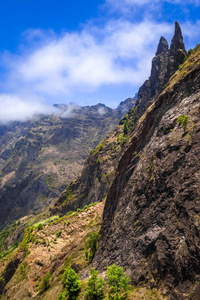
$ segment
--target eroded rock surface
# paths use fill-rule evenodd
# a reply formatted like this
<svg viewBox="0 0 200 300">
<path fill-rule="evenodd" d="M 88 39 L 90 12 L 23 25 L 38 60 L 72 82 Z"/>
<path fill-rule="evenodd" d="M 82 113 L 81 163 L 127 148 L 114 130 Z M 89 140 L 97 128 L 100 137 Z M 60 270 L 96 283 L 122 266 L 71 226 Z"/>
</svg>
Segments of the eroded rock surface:
<svg viewBox="0 0 200 300">
<path fill-rule="evenodd" d="M 95 266 L 101 270 L 106 266 L 115 263 L 125 267 L 131 276 L 134 283 L 146 282 L 152 278 L 162 282 L 172 290 L 170 299 L 189 299 L 188 296 L 192 291 L 193 297 L 197 296 L 198 285 L 200 269 L 199 265 L 200 255 L 200 192 L 199 188 L 200 182 L 200 69 L 199 61 L 200 57 L 200 45 L 195 50 L 193 55 L 171 79 L 167 88 L 158 98 L 139 121 L 137 127 L 131 137 L 130 143 L 119 163 L 117 174 L 109 191 L 104 211 L 101 235 L 102 239 L 95 260 Z M 188 123 L 185 129 L 177 120 L 181 116 L 188 116 Z"/>
</svg>

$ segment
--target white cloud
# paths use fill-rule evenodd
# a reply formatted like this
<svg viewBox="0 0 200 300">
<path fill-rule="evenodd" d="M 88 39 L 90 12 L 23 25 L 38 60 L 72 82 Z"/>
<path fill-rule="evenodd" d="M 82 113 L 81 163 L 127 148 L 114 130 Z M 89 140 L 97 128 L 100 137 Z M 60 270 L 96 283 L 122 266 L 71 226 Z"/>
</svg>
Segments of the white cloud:
<svg viewBox="0 0 200 300">
<path fill-rule="evenodd" d="M 182 27 L 182 31 L 184 35 L 188 40 L 190 43 L 192 48 L 193 47 L 197 45 L 192 44 L 194 39 L 197 39 L 199 43 L 200 29 L 200 20 L 194 23 L 192 23 L 188 21 L 180 26 Z"/>
<path fill-rule="evenodd" d="M 200 6 L 200 4 L 199 0 L 153 0 L 155 1 L 149 0 L 106 0 L 106 2 L 107 4 L 113 6 L 111 7 L 117 9 L 121 9 L 125 10 L 128 6 L 129 8 L 131 7 L 147 5 L 147 4 L 151 6 L 147 8 L 150 9 L 151 7 L 155 7 L 162 4 L 163 3 L 168 3 L 176 5 L 178 4 L 185 5 L 191 5 Z"/>
<path fill-rule="evenodd" d="M 25 121 L 32 118 L 37 115 L 40 114 L 49 114 L 56 113 L 57 110 L 50 106 L 43 104 L 39 101 L 34 98 L 30 99 L 30 95 L 28 99 L 26 98 L 20 97 L 17 95 L 5 94 L 1 94 L 0 97 L 0 123 L 6 123 L 12 121 Z"/>
<path fill-rule="evenodd" d="M 18 57 L 10 55 L 5 60 L 10 69 L 8 79 L 9 87 L 18 92 L 25 91 L 27 93 L 40 94 L 59 97 L 65 95 L 73 95 L 74 91 L 85 92 L 93 91 L 104 85 L 117 84 L 125 84 L 140 85 L 150 73 L 150 63 L 161 35 L 171 33 L 173 29 L 170 25 L 164 23 L 159 25 L 153 22 L 146 20 L 140 23 L 133 23 L 126 21 L 118 21 L 108 22 L 102 30 L 96 27 L 87 26 L 81 33 L 67 33 L 57 38 L 54 34 L 50 38 L 44 39 L 46 43 L 41 46 L 40 42 L 38 48 L 34 47 L 32 51 L 26 52 Z M 36 33 L 30 32 L 30 36 Z M 39 30 L 36 34 L 40 36 Z M 44 32 L 40 33 L 43 37 Z"/>
<path fill-rule="evenodd" d="M 78 112 L 81 107 L 74 103 L 70 103 L 66 105 L 64 104 L 58 104 L 57 106 L 53 106 L 43 103 L 45 102 L 41 98 L 35 97 L 29 95 L 25 96 L 24 95 L 6 94 L 0 94 L 0 125 L 15 121 L 23 122 L 35 118 L 37 119 L 39 115 L 47 115 L 45 116 L 55 115 L 62 118 L 69 118 Z"/>
</svg>

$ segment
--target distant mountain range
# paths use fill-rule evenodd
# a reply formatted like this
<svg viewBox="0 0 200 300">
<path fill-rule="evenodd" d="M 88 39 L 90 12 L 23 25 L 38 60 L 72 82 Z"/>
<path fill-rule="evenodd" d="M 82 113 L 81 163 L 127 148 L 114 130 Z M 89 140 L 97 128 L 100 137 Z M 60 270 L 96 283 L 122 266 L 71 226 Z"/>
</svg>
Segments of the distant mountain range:
<svg viewBox="0 0 200 300">
<path fill-rule="evenodd" d="M 49 116 L 41 115 L 32 120 L 24 122 L 13 122 L 7 125 L 0 125 L 0 227 L 5 225 L 6 222 L 23 216 L 32 213 L 37 213 L 42 211 L 50 205 L 66 187 L 81 171 L 83 164 L 89 153 L 105 136 L 113 130 L 123 116 L 134 104 L 136 97 L 122 101 L 116 109 L 112 109 L 103 104 L 99 104 L 92 106 L 86 106 L 80 107 L 72 103 L 68 105 L 60 104 L 53 105 L 58 109 L 58 114 Z"/>
</svg>

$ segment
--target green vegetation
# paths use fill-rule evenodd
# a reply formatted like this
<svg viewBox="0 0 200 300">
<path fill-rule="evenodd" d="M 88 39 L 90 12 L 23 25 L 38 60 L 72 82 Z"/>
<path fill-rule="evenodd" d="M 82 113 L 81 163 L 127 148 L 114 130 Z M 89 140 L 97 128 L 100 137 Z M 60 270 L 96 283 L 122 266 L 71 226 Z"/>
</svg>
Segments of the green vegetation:
<svg viewBox="0 0 200 300">
<path fill-rule="evenodd" d="M 20 275 L 21 273 L 23 280 L 26 276 L 27 263 L 21 263 L 20 266 Z"/>
<path fill-rule="evenodd" d="M 41 230 L 43 227 L 43 225 L 48 224 L 58 219 L 59 217 L 60 216 L 56 215 L 51 217 L 45 219 L 45 220 L 38 222 L 33 225 L 33 228 L 38 228 L 36 229 Z"/>
<path fill-rule="evenodd" d="M 79 208 L 75 211 L 70 211 L 65 215 L 68 216 L 79 213 L 79 212 L 83 212 L 84 210 L 88 210 L 89 208 L 94 206 L 98 204 L 99 204 L 99 202 L 95 202 L 88 205 L 86 205 L 81 209 Z M 63 219 L 63 217 L 58 220 L 58 221 Z"/>
<path fill-rule="evenodd" d="M 90 156 L 95 152 L 91 149 L 89 153 Z"/>
<path fill-rule="evenodd" d="M 22 243 L 20 244 L 20 248 L 22 248 L 26 250 L 26 256 L 28 256 L 29 252 L 28 247 L 29 249 L 28 245 L 32 240 L 34 236 L 33 229 L 32 227 L 27 227 L 24 232 L 24 237 Z"/>
<path fill-rule="evenodd" d="M 38 230 L 42 230 L 43 228 L 43 224 L 41 223 L 39 223 L 37 227 Z"/>
<path fill-rule="evenodd" d="M 89 260 L 87 261 L 92 262 L 93 259 L 97 250 L 98 246 L 99 232 L 92 232 L 94 233 L 90 233 L 89 239 L 86 245 L 85 254 L 86 260 Z"/>
<path fill-rule="evenodd" d="M 5 252 L 3 253 L 8 252 L 4 250 L 7 250 L 5 246 L 5 241 L 8 237 L 12 235 L 12 234 L 17 228 L 20 224 L 20 220 L 16 222 L 15 220 L 12 224 L 13 225 L 8 226 L 1 231 L 0 234 L 0 253 L 3 252 Z M 1 255 L 0 257 L 1 259 Z"/>
<path fill-rule="evenodd" d="M 119 267 L 115 265 L 115 264 L 109 267 L 108 266 L 107 273 L 108 281 L 107 283 L 109 287 L 108 296 L 109 300 L 123 300 L 127 299 L 129 290 L 130 290 L 129 281 L 129 279 L 125 273 L 122 267 Z"/>
<path fill-rule="evenodd" d="M 188 133 L 186 138 L 189 144 L 191 145 L 192 143 L 192 139 L 189 133 Z"/>
<path fill-rule="evenodd" d="M 98 147 L 98 149 L 100 152 L 103 148 L 103 146 L 101 142 Z"/>
<path fill-rule="evenodd" d="M 62 232 L 61 230 L 60 230 L 56 232 L 56 237 L 59 238 L 61 236 Z"/>
<path fill-rule="evenodd" d="M 101 164 L 101 160 L 99 156 L 96 162 L 99 166 Z"/>
<path fill-rule="evenodd" d="M 39 290 L 38 294 L 40 294 L 44 291 L 48 289 L 50 285 L 49 283 L 50 283 L 51 276 L 49 272 L 47 272 L 44 276 L 41 281 L 42 281 L 40 285 L 39 283 Z"/>
<path fill-rule="evenodd" d="M 184 132 L 185 134 L 186 131 L 189 119 L 187 115 L 182 115 L 178 117 L 177 122 L 179 124 L 181 124 Z"/>
<path fill-rule="evenodd" d="M 105 285 L 104 281 L 102 277 L 98 277 L 98 273 L 95 269 L 91 268 L 90 273 L 90 277 L 87 283 L 86 292 L 84 296 L 85 300 L 102 300 L 104 297 Z"/>
<path fill-rule="evenodd" d="M 70 201 L 72 198 L 72 191 L 73 190 L 69 189 L 67 190 L 68 194 L 66 198 L 67 201 Z"/>
<path fill-rule="evenodd" d="M 123 134 L 118 134 L 117 139 L 117 140 L 121 147 L 124 143 L 125 139 L 124 138 L 124 134 L 122 133 Z"/>
<path fill-rule="evenodd" d="M 187 59 L 191 54 L 193 50 L 194 49 L 189 49 L 187 54 L 184 59 L 184 63 Z"/>
<path fill-rule="evenodd" d="M 123 131 L 124 136 L 126 136 L 128 134 L 129 130 L 129 126 L 128 117 L 127 117 L 124 122 L 124 126 Z"/>
<path fill-rule="evenodd" d="M 81 290 L 81 283 L 77 274 L 71 267 L 68 269 L 66 269 L 63 275 L 63 282 L 65 290 L 65 295 L 62 294 L 62 293 L 59 295 L 59 299 L 66 299 L 67 295 L 69 300 L 73 300 L 77 299 L 78 296 Z"/>
</svg>

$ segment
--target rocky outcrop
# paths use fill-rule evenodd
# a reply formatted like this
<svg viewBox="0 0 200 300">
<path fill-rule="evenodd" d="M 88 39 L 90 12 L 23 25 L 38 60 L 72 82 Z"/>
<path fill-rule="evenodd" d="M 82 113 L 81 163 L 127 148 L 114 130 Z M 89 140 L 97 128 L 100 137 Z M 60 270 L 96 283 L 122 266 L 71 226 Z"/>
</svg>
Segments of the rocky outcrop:
<svg viewBox="0 0 200 300">
<path fill-rule="evenodd" d="M 115 263 L 126 268 L 134 283 L 148 282 L 154 280 L 154 284 L 158 286 L 162 282 L 172 292 L 167 296 L 171 299 L 199 299 L 200 249 L 200 203 L 199 199 L 200 171 L 200 125 L 199 121 L 200 115 L 200 68 L 199 64 L 200 54 L 200 44 L 177 73 L 171 79 L 167 88 L 139 121 L 137 127 L 130 138 L 130 143 L 119 163 L 116 175 L 108 194 L 105 206 L 101 234 L 101 240 L 95 260 L 94 266 L 102 270 L 108 265 Z M 186 127 L 176 120 L 181 116 L 187 119 L 188 123 Z"/>
<path fill-rule="evenodd" d="M 152 99 L 160 94 L 164 89 L 169 79 L 175 72 L 178 68 L 179 65 L 183 63 L 184 58 L 187 53 L 183 41 L 180 25 L 175 21 L 175 32 L 171 42 L 170 48 L 169 50 L 168 44 L 165 38 L 161 36 L 159 43 L 156 53 L 156 56 L 153 58 L 152 63 L 151 73 L 149 78 L 140 88 L 138 94 L 138 100 L 136 103 L 138 115 L 138 119 L 142 115 L 147 108 L 152 104 Z"/>
<path fill-rule="evenodd" d="M 175 22 L 175 33 L 173 38 L 171 42 L 169 54 L 169 61 L 168 68 L 167 72 L 169 77 L 168 80 L 171 77 L 178 68 L 180 64 L 182 64 L 185 57 L 187 53 L 184 46 L 183 39 L 180 26 L 178 22 Z"/>
</svg>

